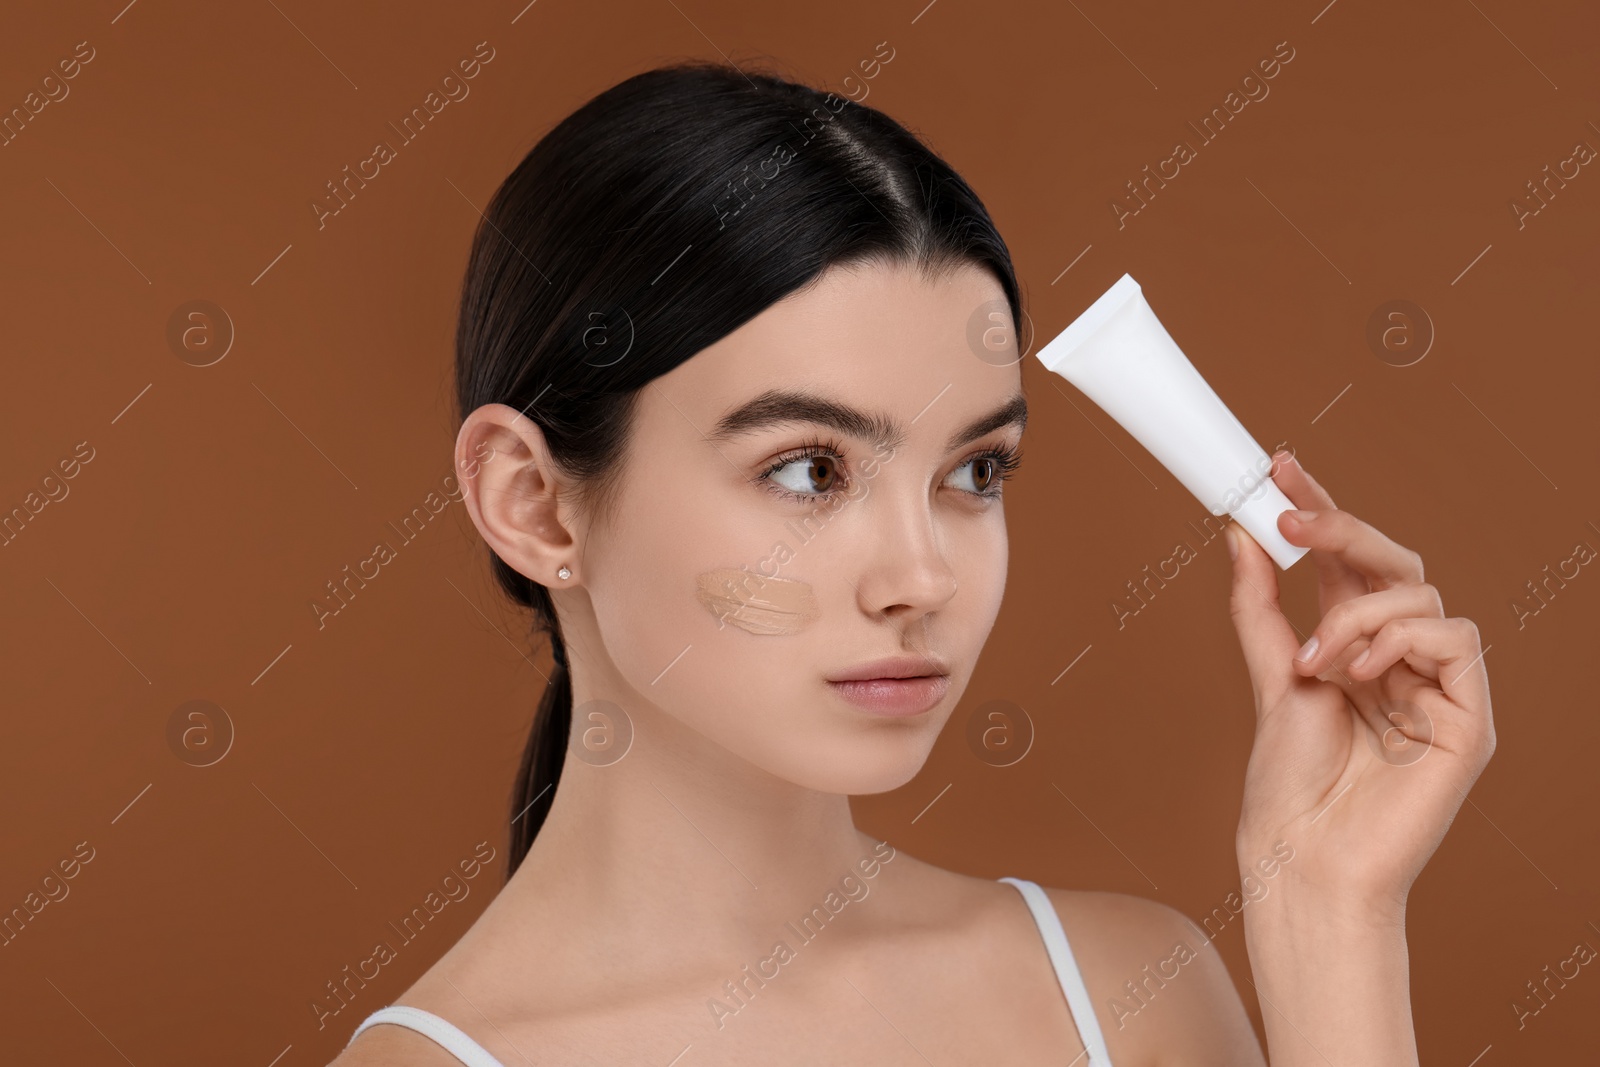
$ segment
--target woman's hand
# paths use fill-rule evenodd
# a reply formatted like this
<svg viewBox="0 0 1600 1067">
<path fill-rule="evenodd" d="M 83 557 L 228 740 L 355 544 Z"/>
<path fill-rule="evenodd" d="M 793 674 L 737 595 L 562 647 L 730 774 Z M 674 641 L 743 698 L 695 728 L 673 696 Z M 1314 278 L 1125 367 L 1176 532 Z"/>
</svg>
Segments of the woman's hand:
<svg viewBox="0 0 1600 1067">
<path fill-rule="evenodd" d="M 1257 723 L 1236 843 L 1241 871 L 1273 855 L 1273 844 L 1284 841 L 1295 850 L 1284 871 L 1319 897 L 1381 916 L 1401 916 L 1411 884 L 1435 850 L 1495 747 L 1488 681 L 1477 626 L 1466 618 L 1446 618 L 1438 590 L 1424 582 L 1421 557 L 1337 506 L 1288 452 L 1274 455 L 1273 480 L 1311 520 L 1302 524 L 1286 512 L 1277 527 L 1292 544 L 1307 546 L 1319 580 L 1321 622 L 1303 639 L 1279 608 L 1277 570 L 1269 555 L 1235 523 L 1229 523 L 1230 550 L 1237 544 L 1230 608 L 1254 687 Z M 1314 641 L 1306 659 L 1296 658 Z"/>
</svg>

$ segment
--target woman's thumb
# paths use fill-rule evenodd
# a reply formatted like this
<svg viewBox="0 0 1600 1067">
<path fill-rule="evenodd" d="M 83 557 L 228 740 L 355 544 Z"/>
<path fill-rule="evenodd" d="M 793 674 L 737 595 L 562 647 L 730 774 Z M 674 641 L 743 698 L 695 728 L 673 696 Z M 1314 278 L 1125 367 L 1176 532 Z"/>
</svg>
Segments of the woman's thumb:
<svg viewBox="0 0 1600 1067">
<path fill-rule="evenodd" d="M 1271 706 L 1280 694 L 1292 686 L 1298 677 L 1291 664 L 1300 643 L 1279 605 L 1279 588 L 1276 567 L 1271 558 L 1236 521 L 1230 521 L 1223 531 L 1233 563 L 1230 610 L 1260 707 Z"/>
</svg>

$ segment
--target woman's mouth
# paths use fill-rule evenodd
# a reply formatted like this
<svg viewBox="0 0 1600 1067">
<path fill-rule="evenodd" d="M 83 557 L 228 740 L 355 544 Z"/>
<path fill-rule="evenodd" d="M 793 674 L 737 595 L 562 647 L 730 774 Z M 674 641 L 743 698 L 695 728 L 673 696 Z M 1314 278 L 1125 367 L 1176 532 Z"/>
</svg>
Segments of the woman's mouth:
<svg viewBox="0 0 1600 1067">
<path fill-rule="evenodd" d="M 845 700 L 871 713 L 889 716 L 911 716 L 925 712 L 938 704 L 948 690 L 950 678 L 947 674 L 905 678 L 881 678 L 828 682 L 829 686 Z"/>
<path fill-rule="evenodd" d="M 942 700 L 949 688 L 949 667 L 944 659 L 929 653 L 895 656 L 862 663 L 830 674 L 826 679 L 830 688 L 847 702 L 873 714 L 899 717 L 914 716 L 928 711 Z"/>
</svg>

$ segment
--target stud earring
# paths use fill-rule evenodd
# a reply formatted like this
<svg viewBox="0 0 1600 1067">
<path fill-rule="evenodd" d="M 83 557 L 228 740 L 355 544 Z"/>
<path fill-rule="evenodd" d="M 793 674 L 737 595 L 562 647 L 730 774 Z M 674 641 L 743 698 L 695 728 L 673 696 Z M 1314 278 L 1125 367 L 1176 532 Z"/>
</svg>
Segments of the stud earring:
<svg viewBox="0 0 1600 1067">
<path fill-rule="evenodd" d="M 565 580 L 570 578 L 572 573 L 566 565 L 564 565 L 558 570 L 557 574 L 558 578 Z"/>
</svg>

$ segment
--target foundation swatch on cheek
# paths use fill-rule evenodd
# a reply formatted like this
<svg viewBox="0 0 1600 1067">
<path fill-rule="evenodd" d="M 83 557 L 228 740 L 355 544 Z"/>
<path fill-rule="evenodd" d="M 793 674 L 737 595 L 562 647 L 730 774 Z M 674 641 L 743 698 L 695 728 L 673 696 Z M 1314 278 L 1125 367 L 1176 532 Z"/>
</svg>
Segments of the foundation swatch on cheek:
<svg viewBox="0 0 1600 1067">
<path fill-rule="evenodd" d="M 810 585 L 800 580 L 762 576 L 741 568 L 724 568 L 701 573 L 697 580 L 698 600 L 721 622 L 730 623 L 756 635 L 784 635 L 796 633 L 819 616 L 819 609 Z"/>
</svg>

